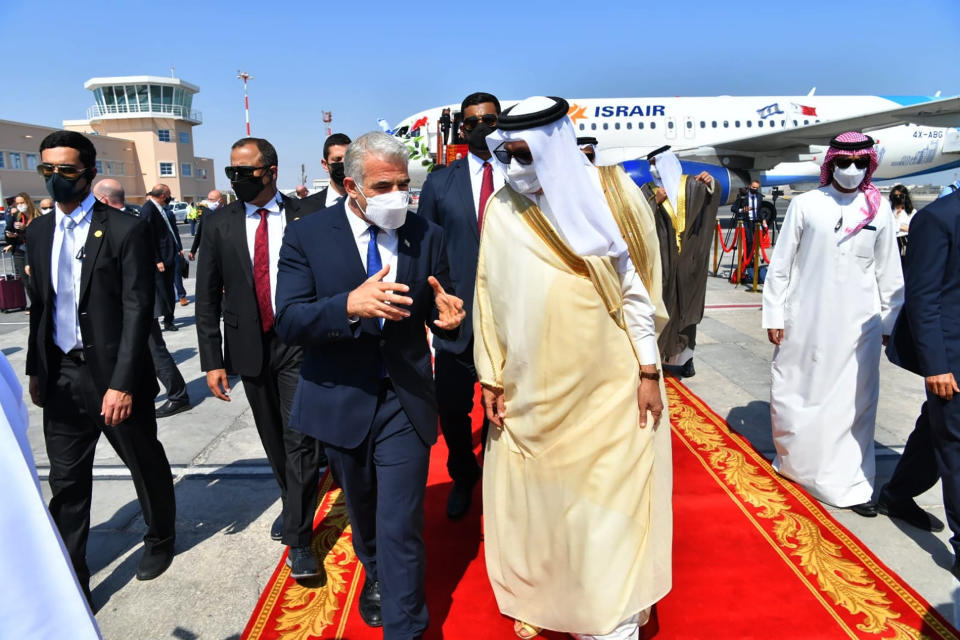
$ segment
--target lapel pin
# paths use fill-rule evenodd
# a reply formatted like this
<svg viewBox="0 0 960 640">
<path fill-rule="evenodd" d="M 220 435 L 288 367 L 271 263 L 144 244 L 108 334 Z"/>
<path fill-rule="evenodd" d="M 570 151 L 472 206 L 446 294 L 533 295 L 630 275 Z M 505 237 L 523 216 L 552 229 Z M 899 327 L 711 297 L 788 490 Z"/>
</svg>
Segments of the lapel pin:
<svg viewBox="0 0 960 640">
<path fill-rule="evenodd" d="M 410 247 L 410 243 L 408 239 L 404 239 L 404 246 L 408 247 L 408 248 Z"/>
<path fill-rule="evenodd" d="M 102 237 L 103 233 L 103 231 L 101 230 L 96 230 L 94 234 L 95 237 L 98 238 Z"/>
<path fill-rule="evenodd" d="M 298 221 L 300 218 L 301 217 L 296 217 L 295 216 L 294 221 Z"/>
</svg>

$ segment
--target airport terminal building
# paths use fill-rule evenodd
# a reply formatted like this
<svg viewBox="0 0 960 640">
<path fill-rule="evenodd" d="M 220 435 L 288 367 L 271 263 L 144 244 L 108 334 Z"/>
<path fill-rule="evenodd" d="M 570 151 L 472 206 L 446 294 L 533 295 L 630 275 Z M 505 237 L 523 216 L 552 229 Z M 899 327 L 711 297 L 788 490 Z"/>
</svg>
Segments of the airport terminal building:
<svg viewBox="0 0 960 640">
<path fill-rule="evenodd" d="M 202 114 L 192 108 L 193 96 L 200 88 L 178 78 L 153 76 L 93 77 L 83 87 L 93 92 L 94 102 L 87 110 L 85 119 L 63 120 L 63 128 L 90 135 L 97 150 L 98 176 L 116 178 L 125 188 L 128 202 L 140 204 L 144 201 L 146 191 L 159 181 L 169 185 L 175 200 L 191 202 L 202 200 L 215 185 L 213 159 L 194 156 L 193 128 L 202 123 Z M 0 192 L 4 204 L 20 192 L 27 192 L 36 202 L 47 195 L 43 179 L 35 171 L 40 159 L 39 144 L 54 128 L 30 124 L 0 120 Z"/>
</svg>

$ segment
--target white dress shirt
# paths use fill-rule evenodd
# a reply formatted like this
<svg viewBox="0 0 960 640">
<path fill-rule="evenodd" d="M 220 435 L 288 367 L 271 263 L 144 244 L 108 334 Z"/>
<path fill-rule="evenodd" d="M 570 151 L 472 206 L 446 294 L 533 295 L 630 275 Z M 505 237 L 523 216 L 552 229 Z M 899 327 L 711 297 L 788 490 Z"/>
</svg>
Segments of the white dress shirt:
<svg viewBox="0 0 960 640">
<path fill-rule="evenodd" d="M 275 299 L 277 283 L 278 263 L 285 227 L 285 218 L 283 214 L 279 192 L 275 198 L 263 206 L 269 212 L 267 217 L 268 233 L 269 266 L 270 288 L 270 298 L 274 313 L 277 312 Z M 257 230 L 261 221 L 261 216 L 257 212 L 261 207 L 248 203 L 244 203 L 246 214 L 246 238 L 251 262 L 253 266 Z"/>
<path fill-rule="evenodd" d="M 324 207 L 331 207 L 338 203 L 344 196 L 340 195 L 335 189 L 332 183 L 328 184 Z"/>
<path fill-rule="evenodd" d="M 483 175 L 483 163 L 489 161 L 485 161 L 474 154 L 468 152 L 467 159 L 473 196 L 473 201 L 478 218 L 480 214 L 479 206 Z M 493 190 L 491 194 L 496 193 L 504 184 L 504 177 L 493 166 L 491 161 L 491 167 L 493 175 Z"/>
<path fill-rule="evenodd" d="M 67 326 L 56 313 L 56 299 L 54 306 L 55 319 L 54 326 L 54 341 L 65 353 L 82 346 L 82 338 L 78 321 L 78 308 L 83 251 L 90 226 L 95 198 L 91 192 L 76 209 L 68 215 L 61 210 L 60 203 L 55 203 L 55 227 L 51 255 L 51 279 L 55 295 L 59 290 L 60 255 L 65 236 L 64 231 L 64 220 L 67 216 L 76 223 L 72 236 L 73 246 L 69 248 L 69 253 L 77 259 L 71 264 L 74 285 L 73 320 L 72 327 Z M 74 337 L 73 341 L 68 337 L 71 333 Z"/>
</svg>

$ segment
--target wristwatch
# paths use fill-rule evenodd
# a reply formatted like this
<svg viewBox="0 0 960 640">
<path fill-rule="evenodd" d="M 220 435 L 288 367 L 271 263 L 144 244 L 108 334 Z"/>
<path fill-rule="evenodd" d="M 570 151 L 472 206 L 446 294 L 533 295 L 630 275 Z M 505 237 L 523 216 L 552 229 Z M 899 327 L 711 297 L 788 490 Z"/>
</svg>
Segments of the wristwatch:
<svg viewBox="0 0 960 640">
<path fill-rule="evenodd" d="M 646 379 L 655 381 L 659 381 L 662 376 L 659 370 L 655 372 L 648 372 L 640 371 L 640 379 Z"/>
</svg>

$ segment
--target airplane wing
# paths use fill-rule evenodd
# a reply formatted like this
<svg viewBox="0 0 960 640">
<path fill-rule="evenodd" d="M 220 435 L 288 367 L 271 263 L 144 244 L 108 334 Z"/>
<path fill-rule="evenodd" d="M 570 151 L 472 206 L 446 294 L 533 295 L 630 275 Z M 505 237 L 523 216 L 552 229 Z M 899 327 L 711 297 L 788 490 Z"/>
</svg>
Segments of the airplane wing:
<svg viewBox="0 0 960 640">
<path fill-rule="evenodd" d="M 826 146 L 831 138 L 841 133 L 852 130 L 867 131 L 908 123 L 920 125 L 942 127 L 960 126 L 960 96 L 958 96 L 841 119 L 799 127 L 782 129 L 775 132 L 733 139 L 711 145 L 710 149 L 718 155 L 758 155 L 791 153 L 809 153 L 809 146 Z M 706 149 L 694 147 L 676 149 L 679 156 L 706 155 Z"/>
</svg>

